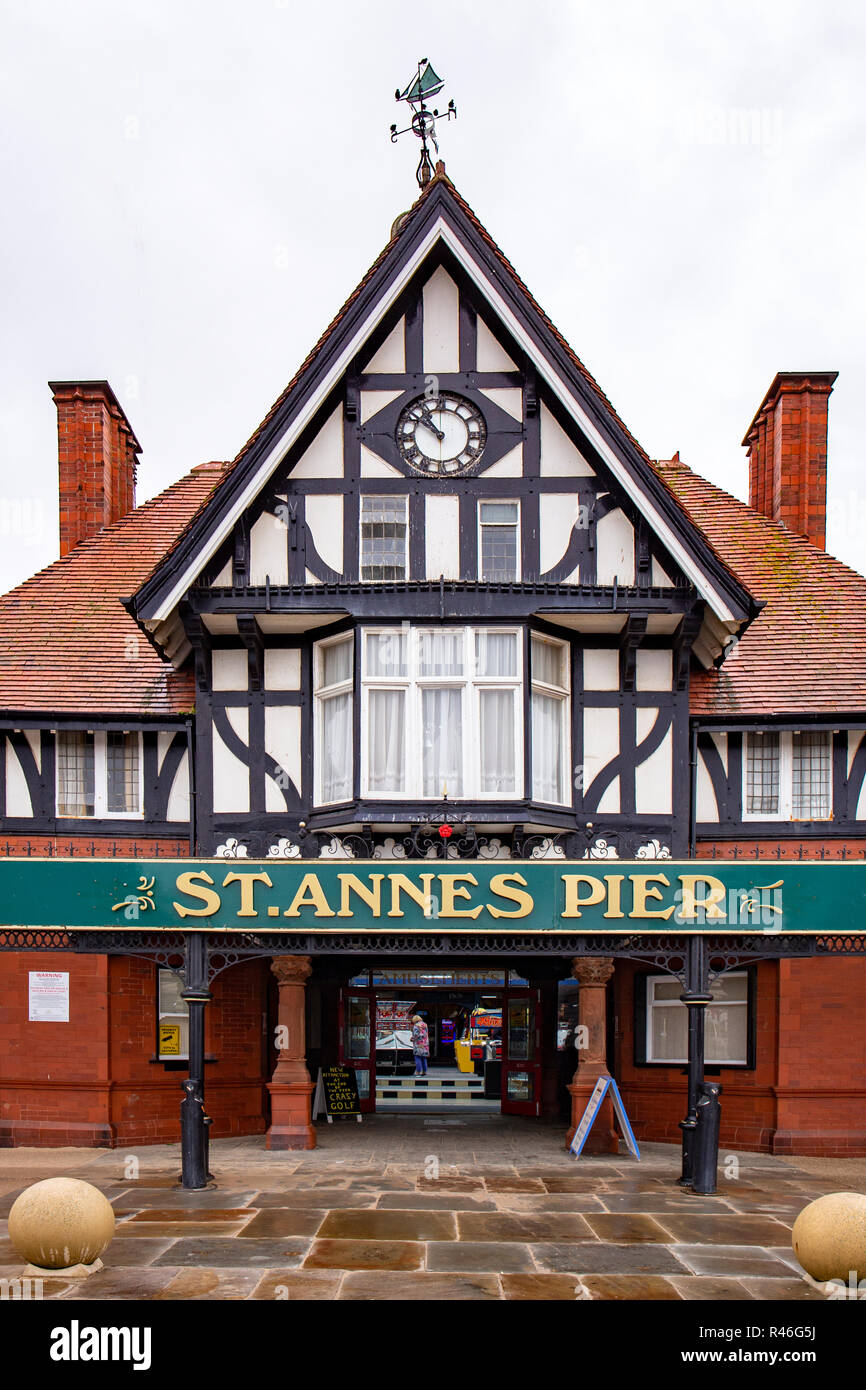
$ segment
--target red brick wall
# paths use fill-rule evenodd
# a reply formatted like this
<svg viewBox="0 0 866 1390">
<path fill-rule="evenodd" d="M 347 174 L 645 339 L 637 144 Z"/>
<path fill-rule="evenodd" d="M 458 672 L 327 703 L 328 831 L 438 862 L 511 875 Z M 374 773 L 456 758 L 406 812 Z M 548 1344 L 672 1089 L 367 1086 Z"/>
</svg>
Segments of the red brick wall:
<svg viewBox="0 0 866 1390">
<path fill-rule="evenodd" d="M 858 959 L 811 959 L 757 962 L 756 1019 L 756 1067 L 752 1070 L 721 1068 L 722 1100 L 721 1145 L 728 1148 L 798 1154 L 866 1154 L 866 961 Z M 634 977 L 641 967 L 625 961 L 617 966 L 614 982 L 617 1029 L 615 1068 L 627 1111 L 638 1139 L 680 1142 L 679 1122 L 686 1114 L 686 1081 L 684 1066 L 638 1066 L 634 1060 Z"/>
<path fill-rule="evenodd" d="M 0 1146 L 27 1145 L 110 1146 L 179 1141 L 179 1110 L 184 1069 L 168 1071 L 155 1058 L 157 967 L 145 958 L 51 952 L 4 952 L 0 974 Z M 206 1011 L 206 1052 L 215 1059 L 205 1067 L 206 1109 L 213 1119 L 212 1137 L 265 1132 L 267 1109 L 265 1037 L 269 959 L 239 963 L 217 976 L 211 986 L 213 998 Z M 58 855 L 64 857 L 186 857 L 188 839 L 136 840 L 11 835 L 0 847 L 8 855 Z M 28 977 L 31 970 L 66 970 L 70 977 L 70 1020 L 68 1024 L 28 1021 Z"/>
</svg>

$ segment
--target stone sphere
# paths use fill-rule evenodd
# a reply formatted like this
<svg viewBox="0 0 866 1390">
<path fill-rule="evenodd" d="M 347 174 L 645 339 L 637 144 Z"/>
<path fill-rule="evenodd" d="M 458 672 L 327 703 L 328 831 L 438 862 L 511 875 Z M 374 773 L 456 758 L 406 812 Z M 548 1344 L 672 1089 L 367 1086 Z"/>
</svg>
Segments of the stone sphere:
<svg viewBox="0 0 866 1390">
<path fill-rule="evenodd" d="M 96 1260 L 112 1241 L 115 1228 L 115 1213 L 107 1198 L 95 1186 L 80 1180 L 64 1177 L 54 1177 L 33 1184 L 20 1194 L 12 1206 L 8 1220 L 9 1238 L 19 1255 L 33 1265 L 48 1269 L 66 1268 L 81 1263 L 87 1265 Z"/>
<path fill-rule="evenodd" d="M 795 1220 L 792 1233 L 793 1250 L 803 1269 L 819 1283 L 838 1278 L 847 1284 L 852 1269 L 858 1280 L 866 1278 L 866 1195 L 852 1192 L 840 1192 L 825 1195 L 807 1205 Z"/>
</svg>

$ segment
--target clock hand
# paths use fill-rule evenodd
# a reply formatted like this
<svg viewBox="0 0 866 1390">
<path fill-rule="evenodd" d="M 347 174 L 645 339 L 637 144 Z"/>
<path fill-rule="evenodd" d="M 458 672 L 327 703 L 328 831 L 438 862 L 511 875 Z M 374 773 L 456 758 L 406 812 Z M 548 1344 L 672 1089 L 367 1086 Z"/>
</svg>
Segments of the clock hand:
<svg viewBox="0 0 866 1390">
<path fill-rule="evenodd" d="M 440 442 L 444 441 L 445 435 L 435 424 L 429 408 L 422 405 L 421 410 L 421 422 L 434 433 Z"/>
</svg>

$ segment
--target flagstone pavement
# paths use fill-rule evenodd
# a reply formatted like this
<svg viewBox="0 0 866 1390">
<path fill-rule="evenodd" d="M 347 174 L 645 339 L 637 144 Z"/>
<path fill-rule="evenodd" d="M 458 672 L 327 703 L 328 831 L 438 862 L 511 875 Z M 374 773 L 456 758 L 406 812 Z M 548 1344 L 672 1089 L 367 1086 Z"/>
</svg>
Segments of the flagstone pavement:
<svg viewBox="0 0 866 1390">
<path fill-rule="evenodd" d="M 389 1116 L 319 1126 L 319 1146 L 311 1152 L 268 1153 L 262 1136 L 212 1142 L 213 1185 L 197 1193 L 179 1187 L 180 1146 L 148 1146 L 130 1150 L 18 1149 L 0 1151 L 0 1281 L 20 1277 L 24 1267 L 9 1241 L 5 1219 L 17 1194 L 31 1183 L 59 1173 L 82 1178 L 104 1190 L 117 1212 L 116 1236 L 103 1257 L 104 1268 L 85 1279 L 44 1278 L 41 1296 L 58 1300 L 366 1300 L 825 1300 L 826 1294 L 805 1277 L 791 1250 L 791 1226 L 806 1203 L 830 1190 L 866 1191 L 866 1160 L 785 1160 L 765 1155 L 721 1153 L 718 1195 L 702 1198 L 676 1186 L 680 1152 L 674 1145 L 644 1144 L 640 1163 L 627 1155 L 575 1159 L 564 1150 L 562 1130 L 502 1116 Z"/>
</svg>

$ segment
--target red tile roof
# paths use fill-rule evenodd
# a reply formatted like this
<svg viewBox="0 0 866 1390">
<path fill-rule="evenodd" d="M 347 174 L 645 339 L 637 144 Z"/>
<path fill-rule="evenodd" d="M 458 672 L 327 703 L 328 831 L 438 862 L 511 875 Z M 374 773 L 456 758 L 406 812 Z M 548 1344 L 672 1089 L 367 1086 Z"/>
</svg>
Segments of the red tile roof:
<svg viewBox="0 0 866 1390">
<path fill-rule="evenodd" d="M 120 602 L 141 585 L 213 489 L 227 467 L 226 463 L 201 464 L 168 489 L 115 524 L 104 529 L 0 599 L 0 710 L 46 713 L 158 716 L 182 713 L 194 707 L 194 683 L 190 671 L 177 672 L 159 656 Z"/>
<path fill-rule="evenodd" d="M 793 714 L 863 713 L 866 709 L 866 579 L 835 558 L 706 481 L 678 460 L 655 463 L 656 471 L 725 564 L 756 599 L 767 604 L 719 670 L 692 671 L 691 714 L 731 718 Z"/>
</svg>

